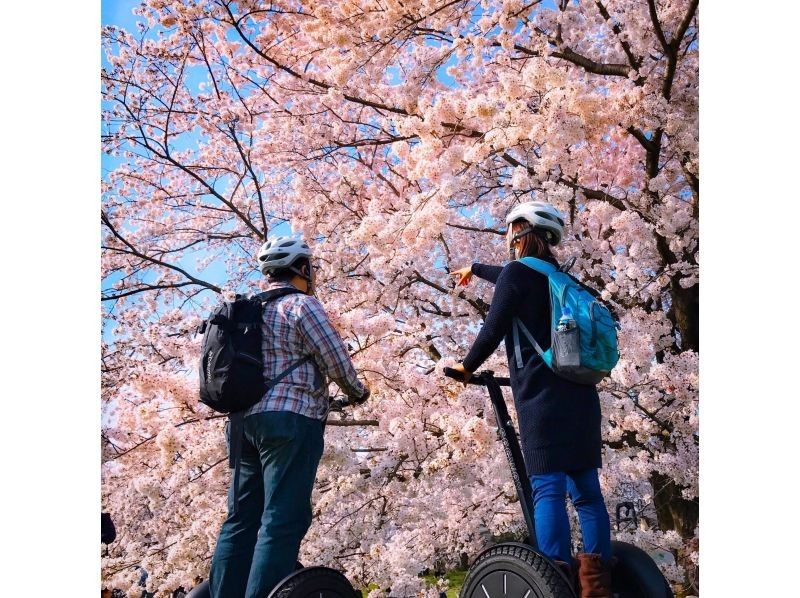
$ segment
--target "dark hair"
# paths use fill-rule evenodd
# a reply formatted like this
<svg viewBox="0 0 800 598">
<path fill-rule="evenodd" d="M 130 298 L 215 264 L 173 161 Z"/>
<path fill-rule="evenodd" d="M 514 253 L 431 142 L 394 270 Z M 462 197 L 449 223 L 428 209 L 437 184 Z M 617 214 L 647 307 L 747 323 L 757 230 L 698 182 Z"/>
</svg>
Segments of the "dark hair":
<svg viewBox="0 0 800 598">
<path fill-rule="evenodd" d="M 309 276 L 311 273 L 311 265 L 308 258 L 303 257 L 296 260 L 288 267 L 277 269 L 269 272 L 268 276 L 271 281 L 280 282 L 287 282 L 297 276 L 297 271 L 301 271 L 305 270 Z"/>
<path fill-rule="evenodd" d="M 531 234 L 525 235 L 518 240 L 521 242 L 518 253 L 518 257 L 554 258 L 549 245 L 545 237 L 545 232 L 534 227 Z M 519 219 L 512 222 L 512 230 L 519 227 L 522 231 L 526 227 L 530 227 L 530 225 L 525 219 Z"/>
</svg>

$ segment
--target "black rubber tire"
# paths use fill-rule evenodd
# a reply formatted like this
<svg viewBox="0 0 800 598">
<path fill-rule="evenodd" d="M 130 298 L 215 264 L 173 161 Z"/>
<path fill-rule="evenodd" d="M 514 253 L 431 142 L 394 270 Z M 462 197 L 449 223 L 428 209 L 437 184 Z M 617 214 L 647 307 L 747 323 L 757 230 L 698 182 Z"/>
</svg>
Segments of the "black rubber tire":
<svg viewBox="0 0 800 598">
<path fill-rule="evenodd" d="M 646 552 L 631 544 L 618 541 L 612 541 L 612 552 L 617 561 L 612 569 L 612 587 L 615 597 L 622 598 L 674 598 L 671 588 L 656 564 Z"/>
<path fill-rule="evenodd" d="M 339 571 L 325 567 L 310 567 L 295 572 L 283 579 L 269 594 L 269 598 L 361 598 L 361 593 L 356 591 L 344 575 Z"/>
<path fill-rule="evenodd" d="M 528 546 L 517 543 L 505 543 L 494 546 L 480 554 L 470 568 L 458 598 L 547 598 L 574 598 L 575 595 L 563 574 L 554 563 Z"/>
</svg>

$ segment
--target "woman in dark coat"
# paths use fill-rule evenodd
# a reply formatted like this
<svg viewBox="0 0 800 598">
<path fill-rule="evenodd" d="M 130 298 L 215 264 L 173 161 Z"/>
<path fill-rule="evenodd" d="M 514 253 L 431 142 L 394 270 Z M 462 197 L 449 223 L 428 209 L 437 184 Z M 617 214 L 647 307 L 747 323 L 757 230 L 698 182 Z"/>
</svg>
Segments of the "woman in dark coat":
<svg viewBox="0 0 800 598">
<path fill-rule="evenodd" d="M 576 554 L 577 579 L 582 597 L 610 597 L 610 523 L 598 480 L 598 470 L 601 466 L 601 420 L 599 399 L 595 386 L 577 384 L 556 376 L 524 336 L 520 339 L 523 366 L 517 369 L 511 332 L 514 317 L 520 318 L 543 350 L 551 347 L 549 285 L 546 277 L 517 260 L 530 255 L 557 265 L 549 246 L 558 244 L 563 236 L 564 219 L 553 206 L 539 202 L 528 202 L 515 207 L 508 215 L 508 246 L 512 261 L 504 267 L 476 263 L 453 273 L 461 285 L 467 284 L 473 275 L 495 284 L 494 296 L 483 326 L 463 363 L 454 367 L 468 377 L 479 368 L 505 338 L 512 390 L 519 421 L 521 442 L 527 471 L 532 487 L 536 538 L 541 552 L 567 569 L 572 561 L 569 523 L 565 498 L 569 495 L 579 515 L 585 553 Z"/>
</svg>

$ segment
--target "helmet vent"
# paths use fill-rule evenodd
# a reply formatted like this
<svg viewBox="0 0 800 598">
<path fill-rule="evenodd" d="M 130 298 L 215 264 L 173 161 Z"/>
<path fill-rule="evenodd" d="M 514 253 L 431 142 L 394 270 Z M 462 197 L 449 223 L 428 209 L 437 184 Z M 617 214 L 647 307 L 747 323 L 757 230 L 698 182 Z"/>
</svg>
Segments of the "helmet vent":
<svg viewBox="0 0 800 598">
<path fill-rule="evenodd" d="M 538 211 L 534 213 L 540 217 L 544 218 L 551 221 L 559 223 L 562 226 L 564 226 L 564 221 L 561 219 L 549 213 L 541 211 Z"/>
</svg>

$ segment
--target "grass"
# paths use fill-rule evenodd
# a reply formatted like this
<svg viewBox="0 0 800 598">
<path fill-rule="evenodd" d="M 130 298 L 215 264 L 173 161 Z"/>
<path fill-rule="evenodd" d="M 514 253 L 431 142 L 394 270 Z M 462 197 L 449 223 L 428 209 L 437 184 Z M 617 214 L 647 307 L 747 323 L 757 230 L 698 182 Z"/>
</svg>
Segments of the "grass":
<svg viewBox="0 0 800 598">
<path fill-rule="evenodd" d="M 427 575 L 422 578 L 429 584 L 435 586 L 440 577 L 444 577 L 449 583 L 446 593 L 447 598 L 458 598 L 459 593 L 466 577 L 467 571 L 461 570 L 451 570 L 443 576 Z"/>
<path fill-rule="evenodd" d="M 451 570 L 442 576 L 438 576 L 431 574 L 423 576 L 423 580 L 430 586 L 435 586 L 439 578 L 444 577 L 449 583 L 446 593 L 446 598 L 458 598 L 460 590 L 464 582 L 467 572 L 464 570 Z M 362 590 L 362 595 L 365 596 L 372 590 L 379 587 L 375 584 L 371 584 Z"/>
</svg>

